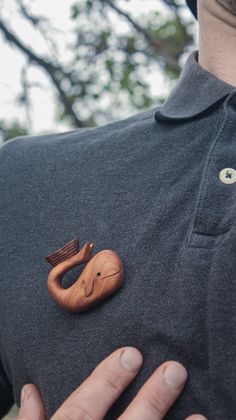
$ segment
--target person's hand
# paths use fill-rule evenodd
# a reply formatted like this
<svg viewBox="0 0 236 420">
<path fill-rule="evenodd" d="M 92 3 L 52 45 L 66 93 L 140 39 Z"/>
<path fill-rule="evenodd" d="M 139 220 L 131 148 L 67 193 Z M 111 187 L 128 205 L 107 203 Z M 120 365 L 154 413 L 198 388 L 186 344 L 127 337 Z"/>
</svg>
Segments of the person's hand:
<svg viewBox="0 0 236 420">
<path fill-rule="evenodd" d="M 115 351 L 99 364 L 86 380 L 70 395 L 52 417 L 51 420 L 102 420 L 110 408 L 127 387 L 134 379 L 142 366 L 143 360 L 141 353 L 135 348 L 131 347 L 124 347 Z M 187 373 L 184 367 L 180 363 L 169 361 L 164 363 L 158 368 L 153 373 L 123 413 L 117 420 L 162 420 L 170 408 L 183 390 L 185 384 L 187 379 Z M 27 384 L 22 389 L 22 395 L 21 406 L 17 420 L 46 420 L 45 413 L 42 399 L 38 390 L 33 384 Z M 193 415 L 186 420 L 206 420 L 205 417 L 198 415 Z"/>
</svg>

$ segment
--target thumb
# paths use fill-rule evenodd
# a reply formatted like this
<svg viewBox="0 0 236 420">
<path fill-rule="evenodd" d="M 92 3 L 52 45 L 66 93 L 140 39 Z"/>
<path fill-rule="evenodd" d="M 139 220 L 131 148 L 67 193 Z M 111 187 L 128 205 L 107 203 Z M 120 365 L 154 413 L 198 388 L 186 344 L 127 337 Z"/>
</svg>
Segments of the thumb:
<svg viewBox="0 0 236 420">
<path fill-rule="evenodd" d="M 21 405 L 17 420 L 46 420 L 45 412 L 41 395 L 40 394 L 35 385 L 31 384 L 27 384 L 22 388 L 21 395 Z"/>
</svg>

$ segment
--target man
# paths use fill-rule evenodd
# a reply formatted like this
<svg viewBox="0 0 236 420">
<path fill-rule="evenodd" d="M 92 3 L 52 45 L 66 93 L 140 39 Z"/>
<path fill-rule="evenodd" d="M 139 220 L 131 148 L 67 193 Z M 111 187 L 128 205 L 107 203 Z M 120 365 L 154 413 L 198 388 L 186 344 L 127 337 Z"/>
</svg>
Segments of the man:
<svg viewBox="0 0 236 420">
<path fill-rule="evenodd" d="M 163 106 L 143 112 L 129 118 L 105 126 L 46 136 L 23 137 L 10 141 L 1 148 L 0 159 L 1 174 L 0 185 L 0 241 L 1 263 L 0 298 L 1 388 L 6 395 L 2 414 L 9 408 L 14 398 L 19 406 L 21 388 L 28 383 L 35 384 L 40 391 L 45 405 L 46 415 L 49 419 L 65 400 L 102 360 L 118 348 L 129 346 L 139 349 L 144 359 L 142 370 L 109 411 L 105 419 L 115 419 L 122 413 L 157 366 L 168 360 L 176 360 L 185 366 L 188 372 L 188 382 L 184 391 L 167 415 L 166 419 L 181 419 L 198 412 L 214 420 L 235 420 L 236 366 L 235 346 L 236 326 L 235 283 L 236 269 L 236 95 L 235 46 L 236 28 L 235 1 L 198 0 L 199 50 L 190 54 L 178 82 Z M 125 265 L 125 282 L 118 292 L 92 309 L 83 313 L 70 313 L 56 304 L 47 291 L 47 278 L 50 268 L 43 258 L 78 235 L 82 244 L 88 241 L 95 243 L 95 250 L 112 249 L 118 253 Z M 64 287 L 70 286 L 76 278 L 70 272 L 64 282 Z"/>
</svg>

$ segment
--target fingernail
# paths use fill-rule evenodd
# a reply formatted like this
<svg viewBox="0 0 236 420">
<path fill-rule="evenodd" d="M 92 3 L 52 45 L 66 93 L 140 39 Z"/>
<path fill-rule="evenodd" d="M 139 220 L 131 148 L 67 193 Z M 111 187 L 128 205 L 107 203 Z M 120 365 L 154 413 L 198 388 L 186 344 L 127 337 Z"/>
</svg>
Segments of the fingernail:
<svg viewBox="0 0 236 420">
<path fill-rule="evenodd" d="M 173 363 L 169 365 L 168 365 L 166 369 L 164 371 L 164 377 L 166 382 L 175 388 L 179 388 L 181 386 L 186 382 L 187 378 L 187 372 L 185 368 L 178 363 Z"/>
<path fill-rule="evenodd" d="M 205 417 L 201 415 L 194 415 L 196 416 L 192 416 L 191 419 L 192 420 L 207 420 L 206 417 Z"/>
<path fill-rule="evenodd" d="M 141 365 L 143 360 L 142 357 L 141 353 L 136 349 L 134 348 L 129 348 L 124 351 L 121 356 L 121 362 L 123 366 L 127 369 L 131 371 L 136 371 Z"/>
</svg>

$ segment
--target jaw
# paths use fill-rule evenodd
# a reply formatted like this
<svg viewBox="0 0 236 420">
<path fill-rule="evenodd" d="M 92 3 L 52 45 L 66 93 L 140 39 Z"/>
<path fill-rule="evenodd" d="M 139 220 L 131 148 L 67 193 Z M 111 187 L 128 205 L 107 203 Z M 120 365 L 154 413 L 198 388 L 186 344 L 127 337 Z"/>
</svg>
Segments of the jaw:
<svg viewBox="0 0 236 420">
<path fill-rule="evenodd" d="M 230 12 L 230 13 L 235 15 L 236 17 L 236 0 L 216 0 L 217 2 L 221 4 L 222 7 L 224 7 L 224 9 Z"/>
<path fill-rule="evenodd" d="M 236 0 L 198 0 L 198 18 L 200 31 L 199 34 L 199 38 L 203 37 L 202 38 L 203 48 L 207 43 L 206 37 L 208 37 L 211 43 L 213 36 L 215 41 L 217 38 L 219 43 L 223 42 L 224 44 L 227 40 L 222 41 L 226 36 L 226 40 L 228 37 L 235 39 L 236 35 Z M 224 6 L 231 1 L 233 2 L 230 10 Z"/>
</svg>

